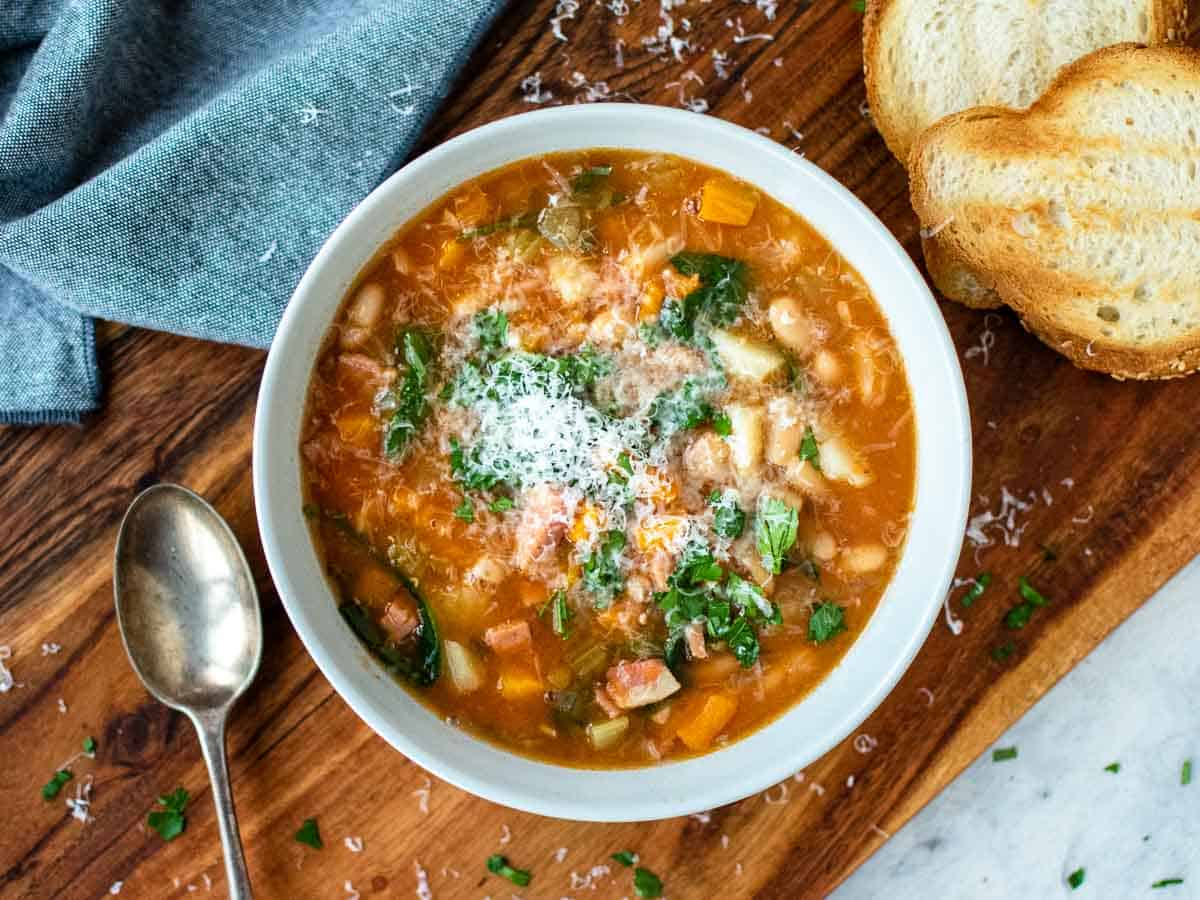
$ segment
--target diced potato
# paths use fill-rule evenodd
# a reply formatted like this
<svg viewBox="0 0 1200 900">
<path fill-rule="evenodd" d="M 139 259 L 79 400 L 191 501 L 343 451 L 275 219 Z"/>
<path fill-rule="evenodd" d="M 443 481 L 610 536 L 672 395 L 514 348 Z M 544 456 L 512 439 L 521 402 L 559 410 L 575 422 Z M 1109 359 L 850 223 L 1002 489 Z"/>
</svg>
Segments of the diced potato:
<svg viewBox="0 0 1200 900">
<path fill-rule="evenodd" d="M 724 178 L 715 177 L 707 179 L 702 188 L 699 218 L 707 222 L 743 226 L 749 223 L 757 206 L 758 198 L 756 192 L 747 186 Z"/>
<path fill-rule="evenodd" d="M 581 304 L 590 299 L 599 282 L 599 275 L 591 264 L 577 257 L 565 255 L 551 257 L 547 264 L 548 276 L 556 291 L 565 303 L 572 306 Z"/>
<path fill-rule="evenodd" d="M 813 538 L 810 545 L 810 550 L 812 555 L 817 561 L 824 562 L 830 562 L 834 557 L 837 550 L 837 546 L 835 538 L 829 532 L 823 531 L 819 531 Z"/>
<path fill-rule="evenodd" d="M 761 463 L 763 451 L 763 438 L 764 412 L 762 406 L 754 405 L 732 404 L 724 408 L 733 428 L 727 440 L 730 448 L 732 462 L 740 474 L 752 473 Z"/>
<path fill-rule="evenodd" d="M 869 543 L 850 547 L 844 552 L 842 558 L 842 565 L 848 571 L 855 574 L 867 574 L 877 571 L 883 567 L 888 558 L 888 550 L 881 544 Z"/>
<path fill-rule="evenodd" d="M 442 643 L 449 675 L 454 686 L 460 693 L 467 693 L 477 690 L 482 686 L 484 674 L 482 664 L 476 655 L 467 647 L 455 641 L 447 640 Z"/>
<path fill-rule="evenodd" d="M 455 238 L 449 238 L 442 245 L 438 261 L 438 268 L 445 270 L 454 268 L 466 259 L 467 244 Z"/>
<path fill-rule="evenodd" d="M 629 726 L 629 719 L 626 715 L 605 721 L 588 724 L 587 729 L 588 737 L 594 749 L 599 750 L 605 750 L 615 745 L 625 734 Z"/>
<path fill-rule="evenodd" d="M 702 703 L 676 730 L 677 735 L 689 749 L 696 751 L 707 749 L 737 712 L 738 704 L 736 696 L 725 693 L 714 693 L 706 697 Z"/>
<path fill-rule="evenodd" d="M 828 493 L 830 489 L 828 482 L 822 473 L 815 468 L 810 462 L 796 459 L 786 466 L 786 477 L 788 482 L 797 489 L 811 496 L 820 496 Z"/>
<path fill-rule="evenodd" d="M 766 449 L 766 458 L 770 463 L 780 466 L 787 466 L 798 458 L 804 427 L 798 402 L 792 397 L 775 397 L 768 405 Z"/>
<path fill-rule="evenodd" d="M 730 374 L 764 382 L 774 375 L 781 372 L 787 363 L 785 357 L 770 345 L 719 329 L 714 329 L 708 333 L 715 350 L 724 367 Z"/>
<path fill-rule="evenodd" d="M 386 300 L 386 295 L 382 286 L 376 282 L 368 282 L 361 287 L 347 310 L 347 319 L 356 325 L 366 328 L 373 327 L 380 319 Z"/>
<path fill-rule="evenodd" d="M 842 437 L 834 435 L 819 438 L 821 471 L 826 478 L 844 482 L 854 487 L 864 487 L 874 480 L 872 474 L 859 454 Z"/>
<path fill-rule="evenodd" d="M 504 698 L 511 701 L 520 701 L 542 693 L 543 687 L 541 681 L 533 671 L 520 667 L 507 667 L 501 671 L 499 682 L 499 691 Z"/>
</svg>

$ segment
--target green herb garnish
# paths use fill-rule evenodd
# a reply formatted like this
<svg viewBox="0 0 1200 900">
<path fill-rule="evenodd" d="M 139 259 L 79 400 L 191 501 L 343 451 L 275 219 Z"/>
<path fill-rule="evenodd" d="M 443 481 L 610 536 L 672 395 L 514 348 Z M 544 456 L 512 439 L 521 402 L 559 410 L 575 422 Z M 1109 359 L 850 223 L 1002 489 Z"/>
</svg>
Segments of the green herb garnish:
<svg viewBox="0 0 1200 900">
<path fill-rule="evenodd" d="M 737 496 L 735 492 L 714 490 L 708 499 L 714 511 L 713 529 L 718 536 L 731 540 L 735 539 L 741 535 L 744 530 L 746 516 L 737 503 Z"/>
<path fill-rule="evenodd" d="M 64 769 L 56 771 L 49 781 L 42 787 L 41 792 L 44 799 L 48 801 L 56 798 L 60 793 L 62 788 L 73 776 L 69 770 Z"/>
<path fill-rule="evenodd" d="M 186 828 L 186 818 L 184 814 L 190 797 L 186 789 L 179 787 L 170 794 L 158 797 L 157 803 L 163 809 L 150 812 L 147 819 L 147 824 L 157 832 L 164 841 L 171 841 L 180 835 Z"/>
<path fill-rule="evenodd" d="M 583 585 L 593 596 L 596 608 L 601 609 L 607 608 L 617 594 L 624 588 L 624 577 L 620 569 L 620 559 L 626 543 L 625 532 L 617 530 L 610 530 L 603 535 L 594 551 L 583 560 Z"/>
<path fill-rule="evenodd" d="M 1184 761 L 1181 770 L 1180 783 L 1183 787 L 1191 784 L 1192 780 L 1192 774 L 1193 766 L 1191 758 Z"/>
<path fill-rule="evenodd" d="M 400 332 L 396 342 L 396 355 L 404 365 L 404 373 L 398 387 L 393 390 L 390 398 L 395 407 L 384 428 L 384 452 L 389 459 L 399 458 L 427 417 L 429 410 L 428 393 L 432 377 L 431 369 L 434 358 L 433 344 L 429 335 L 419 330 L 407 329 Z"/>
<path fill-rule="evenodd" d="M 323 843 L 319 831 L 317 822 L 315 818 L 307 818 L 303 822 L 299 830 L 295 833 L 294 838 L 298 842 L 319 850 L 323 848 Z"/>
<path fill-rule="evenodd" d="M 1184 883 L 1184 879 L 1180 878 L 1167 878 L 1155 882 L 1151 884 L 1151 889 L 1159 889 L 1167 887 L 1180 885 Z"/>
<path fill-rule="evenodd" d="M 515 504 L 513 500 L 509 497 L 500 497 L 493 500 L 489 505 L 489 509 L 493 512 L 500 513 L 508 511 L 514 508 Z"/>
<path fill-rule="evenodd" d="M 454 516 L 459 519 L 466 522 L 474 522 L 474 505 L 470 498 L 464 497 L 460 504 L 453 511 Z"/>
<path fill-rule="evenodd" d="M 866 0 L 850 0 L 850 8 L 857 13 L 866 13 Z"/>
<path fill-rule="evenodd" d="M 997 662 L 1003 662 L 1014 654 L 1016 648 L 1014 643 L 1010 640 L 1001 645 L 997 646 L 992 649 L 990 654 L 993 660 Z"/>
<path fill-rule="evenodd" d="M 756 534 L 757 548 L 762 558 L 763 566 L 773 574 L 780 574 L 787 554 L 796 541 L 798 525 L 798 511 L 776 498 L 766 498 L 760 501 L 756 522 Z"/>
<path fill-rule="evenodd" d="M 1025 627 L 1031 619 L 1034 609 L 1032 604 L 1025 602 L 1013 607 L 1006 615 L 1004 620 L 1006 627 L 1012 630 L 1018 630 Z"/>
<path fill-rule="evenodd" d="M 1025 601 L 1035 607 L 1045 607 L 1048 603 L 1046 598 L 1034 588 L 1025 576 L 1021 576 L 1018 580 L 1018 589 L 1021 596 Z"/>
<path fill-rule="evenodd" d="M 458 241 L 466 242 L 498 232 L 522 229 L 534 229 L 537 225 L 537 213 L 526 212 L 517 214 L 489 223 L 462 231 L 457 237 Z"/>
<path fill-rule="evenodd" d="M 628 868 L 635 866 L 639 859 L 638 855 L 631 851 L 626 850 L 612 854 L 611 859 Z"/>
<path fill-rule="evenodd" d="M 813 430 L 811 426 L 806 426 L 799 450 L 799 457 L 801 461 L 810 463 L 815 470 L 821 472 L 820 455 L 820 449 Z"/>
<path fill-rule="evenodd" d="M 88 735 L 83 741 L 82 746 L 84 754 L 95 755 L 97 744 L 94 738 Z"/>
<path fill-rule="evenodd" d="M 808 630 L 808 638 L 816 643 L 824 643 L 846 630 L 844 610 L 840 605 L 824 599 L 814 607 L 810 615 Z"/>
<path fill-rule="evenodd" d="M 992 754 L 992 759 L 994 763 L 1016 759 L 1018 756 L 1018 749 L 1016 746 L 995 749 Z"/>
<path fill-rule="evenodd" d="M 473 320 L 473 332 L 482 347 L 486 349 L 498 350 L 506 347 L 508 331 L 508 319 L 506 314 L 497 308 L 492 308 L 477 313 Z"/>
<path fill-rule="evenodd" d="M 555 634 L 564 639 L 568 638 L 570 634 L 569 622 L 574 618 L 574 612 L 569 606 L 566 592 L 560 589 L 554 592 L 550 598 L 551 618 L 551 626 Z"/>
<path fill-rule="evenodd" d="M 649 412 L 650 418 L 662 437 L 669 438 L 677 433 L 697 427 L 712 419 L 714 411 L 707 399 L 710 395 L 724 386 L 724 379 L 708 377 L 704 378 L 688 378 L 678 387 L 657 396 L 651 405 Z"/>
<path fill-rule="evenodd" d="M 663 886 L 661 879 L 646 868 L 637 867 L 634 873 L 634 886 L 636 894 L 643 898 L 657 898 L 662 896 Z"/>
<path fill-rule="evenodd" d="M 1115 774 L 1120 772 L 1121 765 L 1119 762 L 1113 762 L 1104 767 L 1104 771 Z"/>
<path fill-rule="evenodd" d="M 747 297 L 747 267 L 742 261 L 714 254 L 683 252 L 671 257 L 670 261 L 676 270 L 686 276 L 697 275 L 701 285 L 681 300 L 669 299 L 663 306 L 658 322 L 667 332 L 680 341 L 692 341 L 696 335 L 696 324 L 702 320 L 715 325 L 726 325 L 736 320 Z"/>
<path fill-rule="evenodd" d="M 509 865 L 507 858 L 499 854 L 488 857 L 486 863 L 487 869 L 491 872 L 507 879 L 518 886 L 528 886 L 532 879 L 531 873 L 526 870 L 517 869 Z"/>
<path fill-rule="evenodd" d="M 1084 883 L 1085 877 L 1085 869 L 1081 867 L 1071 873 L 1067 878 L 1067 882 L 1072 890 L 1078 889 Z"/>
<path fill-rule="evenodd" d="M 712 419 L 712 425 L 714 430 L 719 436 L 726 437 L 732 434 L 732 424 L 731 419 L 728 414 L 722 412 L 714 415 Z"/>
<path fill-rule="evenodd" d="M 976 600 L 980 598 L 990 585 L 992 581 L 992 576 L 990 572 L 982 572 L 972 582 L 970 586 L 961 599 L 962 607 L 969 608 Z"/>
</svg>

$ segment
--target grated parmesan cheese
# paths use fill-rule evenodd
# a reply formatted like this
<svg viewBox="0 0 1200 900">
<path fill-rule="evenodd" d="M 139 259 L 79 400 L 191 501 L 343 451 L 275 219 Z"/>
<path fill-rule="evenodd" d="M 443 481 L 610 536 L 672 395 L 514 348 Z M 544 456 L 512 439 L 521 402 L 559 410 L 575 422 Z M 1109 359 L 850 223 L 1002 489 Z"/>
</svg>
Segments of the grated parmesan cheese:
<svg viewBox="0 0 1200 900">
<path fill-rule="evenodd" d="M 11 647 L 4 645 L 0 645 L 0 693 L 4 693 L 10 690 L 16 685 L 11 671 L 3 664 L 12 657 Z"/>
</svg>

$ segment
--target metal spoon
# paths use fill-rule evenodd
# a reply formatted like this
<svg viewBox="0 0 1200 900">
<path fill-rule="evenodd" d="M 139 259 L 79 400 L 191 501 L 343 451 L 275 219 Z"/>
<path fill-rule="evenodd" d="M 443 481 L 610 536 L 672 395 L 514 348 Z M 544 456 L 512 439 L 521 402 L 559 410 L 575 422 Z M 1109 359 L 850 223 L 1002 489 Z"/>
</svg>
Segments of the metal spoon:
<svg viewBox="0 0 1200 900">
<path fill-rule="evenodd" d="M 229 710 L 255 677 L 262 652 L 262 625 L 257 593 L 248 564 L 234 535 L 220 515 L 198 495 L 176 484 L 159 484 L 144 491 L 132 502 L 121 524 L 114 559 L 114 585 L 117 619 L 131 665 L 152 695 L 166 705 L 186 714 L 195 725 L 212 784 L 231 900 L 250 900 L 251 892 L 232 799 L 225 751 L 225 726 Z"/>
</svg>

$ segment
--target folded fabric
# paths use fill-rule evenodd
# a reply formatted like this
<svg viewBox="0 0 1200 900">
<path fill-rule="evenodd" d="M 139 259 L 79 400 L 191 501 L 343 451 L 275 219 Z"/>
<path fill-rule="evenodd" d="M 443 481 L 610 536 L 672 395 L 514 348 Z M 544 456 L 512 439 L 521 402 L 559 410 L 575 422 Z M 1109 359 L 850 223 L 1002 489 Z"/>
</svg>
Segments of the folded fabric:
<svg viewBox="0 0 1200 900">
<path fill-rule="evenodd" d="M 294 285 L 326 236 L 360 199 L 399 165 L 503 0 L 174 0 L 7 0 L 0 11 L 0 422 L 11 424 L 76 421 L 100 402 L 91 319 L 101 318 L 220 341 L 267 347 Z"/>
</svg>

